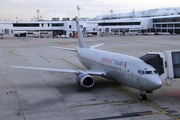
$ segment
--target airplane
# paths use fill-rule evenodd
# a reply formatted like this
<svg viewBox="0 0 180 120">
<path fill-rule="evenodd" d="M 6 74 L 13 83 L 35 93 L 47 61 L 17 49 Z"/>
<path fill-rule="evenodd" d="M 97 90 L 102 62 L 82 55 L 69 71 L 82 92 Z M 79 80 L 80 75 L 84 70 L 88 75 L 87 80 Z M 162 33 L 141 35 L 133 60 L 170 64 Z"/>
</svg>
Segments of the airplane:
<svg viewBox="0 0 180 120">
<path fill-rule="evenodd" d="M 76 52 L 79 60 L 87 69 L 87 70 L 68 69 L 50 68 L 29 67 L 19 66 L 10 66 L 13 68 L 18 68 L 36 70 L 54 71 L 64 73 L 75 73 L 77 76 L 76 80 L 78 85 L 79 85 L 86 88 L 91 88 L 94 84 L 94 79 L 93 75 L 97 75 L 103 77 L 107 79 L 114 80 L 120 83 L 131 87 L 139 90 L 140 94 L 139 99 L 142 100 L 147 100 L 146 92 L 147 93 L 151 93 L 162 86 L 162 82 L 160 79 L 160 77 L 155 68 L 150 65 L 146 63 L 142 60 L 138 58 L 132 56 L 106 51 L 97 49 L 95 48 L 104 44 L 100 44 L 92 46 L 87 45 L 83 37 L 82 32 L 80 28 L 78 19 L 76 17 L 76 22 L 78 37 L 78 42 L 79 46 L 75 49 L 71 48 L 67 48 L 51 46 L 47 46 L 47 47 L 65 50 Z"/>
</svg>

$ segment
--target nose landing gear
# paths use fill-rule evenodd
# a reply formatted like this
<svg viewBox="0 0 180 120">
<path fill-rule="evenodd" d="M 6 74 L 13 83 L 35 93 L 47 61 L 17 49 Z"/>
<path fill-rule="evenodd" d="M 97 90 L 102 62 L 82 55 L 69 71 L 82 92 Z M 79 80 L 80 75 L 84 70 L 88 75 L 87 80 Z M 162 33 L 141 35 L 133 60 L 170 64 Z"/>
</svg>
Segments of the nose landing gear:
<svg viewBox="0 0 180 120">
<path fill-rule="evenodd" d="M 146 91 L 140 91 L 141 95 L 139 96 L 139 100 L 147 100 Z"/>
<path fill-rule="evenodd" d="M 139 100 L 147 100 L 147 98 L 146 94 L 142 94 L 139 96 Z"/>
</svg>

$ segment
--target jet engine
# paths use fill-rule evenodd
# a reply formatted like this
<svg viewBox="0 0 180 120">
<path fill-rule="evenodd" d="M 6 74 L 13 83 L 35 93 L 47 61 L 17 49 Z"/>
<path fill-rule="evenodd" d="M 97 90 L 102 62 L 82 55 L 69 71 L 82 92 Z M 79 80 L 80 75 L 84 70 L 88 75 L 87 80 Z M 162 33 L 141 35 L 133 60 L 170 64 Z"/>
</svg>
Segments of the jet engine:
<svg viewBox="0 0 180 120">
<path fill-rule="evenodd" d="M 93 77 L 88 74 L 79 74 L 76 79 L 76 80 L 78 84 L 79 85 L 83 87 L 88 88 L 92 87 L 94 85 L 94 81 Z"/>
</svg>

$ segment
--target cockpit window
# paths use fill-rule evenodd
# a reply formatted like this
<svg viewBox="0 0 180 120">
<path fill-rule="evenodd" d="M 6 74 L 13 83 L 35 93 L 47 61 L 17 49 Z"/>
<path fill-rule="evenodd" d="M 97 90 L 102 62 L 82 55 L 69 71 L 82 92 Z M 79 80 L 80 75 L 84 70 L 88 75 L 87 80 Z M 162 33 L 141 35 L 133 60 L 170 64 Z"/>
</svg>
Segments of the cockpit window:
<svg viewBox="0 0 180 120">
<path fill-rule="evenodd" d="M 146 74 L 153 74 L 153 71 L 145 71 Z"/>
<path fill-rule="evenodd" d="M 144 75 L 146 73 L 142 70 L 138 70 L 138 72 L 140 75 Z"/>
<path fill-rule="evenodd" d="M 150 71 L 152 70 L 145 70 L 147 71 L 141 70 L 136 71 L 141 75 L 148 74 L 157 74 L 157 71 L 156 70 Z"/>
<path fill-rule="evenodd" d="M 152 71 L 156 74 L 158 74 L 158 72 L 156 70 Z"/>
<path fill-rule="evenodd" d="M 151 71 L 145 71 L 145 74 L 157 74 L 159 73 L 155 70 Z"/>
</svg>

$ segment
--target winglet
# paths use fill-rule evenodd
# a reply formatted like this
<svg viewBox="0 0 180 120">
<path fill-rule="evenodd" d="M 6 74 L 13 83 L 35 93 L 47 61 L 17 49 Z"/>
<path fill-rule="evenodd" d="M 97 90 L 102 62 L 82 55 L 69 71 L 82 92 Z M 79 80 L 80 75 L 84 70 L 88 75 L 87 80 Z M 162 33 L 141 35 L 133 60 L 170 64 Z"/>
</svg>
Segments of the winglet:
<svg viewBox="0 0 180 120">
<path fill-rule="evenodd" d="M 79 47 L 84 48 L 91 48 L 85 43 L 84 38 L 82 34 L 82 30 L 81 32 L 79 22 L 77 18 L 76 16 L 76 23 L 78 36 Z"/>
</svg>

